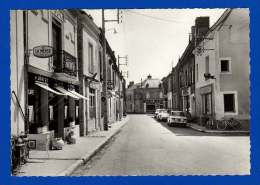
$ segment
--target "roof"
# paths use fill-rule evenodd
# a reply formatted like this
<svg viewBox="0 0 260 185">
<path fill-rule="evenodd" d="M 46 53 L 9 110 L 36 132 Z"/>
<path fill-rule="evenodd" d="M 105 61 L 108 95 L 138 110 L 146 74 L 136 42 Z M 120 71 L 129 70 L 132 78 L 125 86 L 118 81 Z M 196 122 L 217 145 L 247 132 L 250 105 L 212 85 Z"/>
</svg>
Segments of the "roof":
<svg viewBox="0 0 260 185">
<path fill-rule="evenodd" d="M 143 81 L 142 84 L 142 88 L 155 88 L 159 88 L 159 84 L 161 84 L 162 83 L 160 79 L 147 79 Z M 148 87 L 147 86 L 148 83 Z"/>
</svg>

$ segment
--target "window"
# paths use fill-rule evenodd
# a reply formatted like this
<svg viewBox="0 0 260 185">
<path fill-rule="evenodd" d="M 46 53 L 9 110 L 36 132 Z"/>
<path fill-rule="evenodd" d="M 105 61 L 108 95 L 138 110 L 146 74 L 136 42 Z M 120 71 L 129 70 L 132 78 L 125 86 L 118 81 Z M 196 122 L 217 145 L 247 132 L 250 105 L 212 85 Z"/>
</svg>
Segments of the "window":
<svg viewBox="0 0 260 185">
<path fill-rule="evenodd" d="M 224 94 L 224 112 L 236 112 L 235 107 L 235 94 L 231 93 L 229 94 Z"/>
<path fill-rule="evenodd" d="M 205 73 L 209 73 L 209 56 L 206 56 L 205 61 Z"/>
<path fill-rule="evenodd" d="M 146 99 L 149 99 L 150 97 L 150 93 L 148 91 L 146 94 Z"/>
<path fill-rule="evenodd" d="M 62 27 L 60 23 L 54 19 L 53 18 L 52 27 L 52 43 L 54 52 L 53 59 L 54 72 L 60 72 L 62 68 L 62 59 L 61 55 L 62 45 L 62 32 L 61 27 Z"/>
<path fill-rule="evenodd" d="M 185 72 L 185 85 L 188 86 L 188 69 L 186 69 Z"/>
<path fill-rule="evenodd" d="M 102 58 L 102 54 L 100 50 L 99 52 L 99 58 L 100 72 L 100 78 L 102 81 L 103 77 L 103 69 Z"/>
<path fill-rule="evenodd" d="M 220 62 L 220 70 L 222 73 L 226 73 L 231 72 L 231 68 L 230 61 L 231 63 L 230 59 L 221 59 Z"/>
<path fill-rule="evenodd" d="M 198 83 L 198 72 L 199 68 L 198 70 L 198 64 L 196 64 L 196 80 Z"/>
<path fill-rule="evenodd" d="M 88 57 L 89 67 L 89 71 L 90 73 L 94 73 L 94 63 L 93 59 L 94 61 L 94 56 L 93 45 L 89 43 L 88 48 Z"/>
<path fill-rule="evenodd" d="M 92 119 L 96 117 L 96 106 L 95 93 L 95 89 L 90 88 L 89 91 L 89 111 L 90 119 Z"/>
</svg>

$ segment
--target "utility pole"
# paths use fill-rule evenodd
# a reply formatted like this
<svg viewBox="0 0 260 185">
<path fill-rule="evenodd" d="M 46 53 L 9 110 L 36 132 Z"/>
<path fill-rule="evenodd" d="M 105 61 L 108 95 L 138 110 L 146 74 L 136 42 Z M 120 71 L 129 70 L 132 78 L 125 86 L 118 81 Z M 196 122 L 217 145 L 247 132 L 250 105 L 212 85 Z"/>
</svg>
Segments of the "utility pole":
<svg viewBox="0 0 260 185">
<path fill-rule="evenodd" d="M 103 54 L 103 70 L 104 80 L 103 89 L 104 95 L 103 99 L 105 108 L 103 109 L 104 113 L 104 130 L 108 130 L 108 106 L 107 89 L 107 70 L 106 53 L 106 46 L 105 29 L 105 22 L 104 9 L 102 9 L 102 38 Z"/>
<path fill-rule="evenodd" d="M 119 117 L 120 121 L 122 117 L 122 113 L 121 100 L 121 88 L 120 88 L 123 83 L 123 76 L 121 71 L 120 75 L 119 90 L 119 109 L 120 115 L 119 113 Z M 128 57 L 127 55 L 123 57 L 120 57 L 118 54 L 118 71 L 120 71 L 120 65 L 125 65 L 127 66 Z M 120 59 L 123 58 L 125 59 L 125 63 L 121 64 L 120 63 Z"/>
<path fill-rule="evenodd" d="M 119 24 L 119 10 L 117 10 L 117 19 L 115 20 L 105 20 L 104 9 L 102 9 L 102 39 L 103 55 L 102 54 L 103 62 L 103 69 L 104 79 L 103 92 L 104 94 L 102 98 L 102 101 L 104 101 L 104 107 L 105 105 L 103 112 L 104 110 L 104 130 L 108 130 L 108 109 L 109 109 L 107 93 L 107 68 L 106 51 L 106 45 L 105 28 L 105 22 L 118 22 Z"/>
</svg>

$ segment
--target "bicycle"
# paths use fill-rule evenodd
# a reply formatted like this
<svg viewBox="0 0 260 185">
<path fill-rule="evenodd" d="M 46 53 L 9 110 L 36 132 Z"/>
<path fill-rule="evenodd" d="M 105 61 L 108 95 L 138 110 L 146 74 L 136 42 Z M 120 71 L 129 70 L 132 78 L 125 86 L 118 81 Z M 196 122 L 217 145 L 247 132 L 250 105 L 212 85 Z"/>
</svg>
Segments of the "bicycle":
<svg viewBox="0 0 260 185">
<path fill-rule="evenodd" d="M 27 135 L 21 135 L 19 136 L 12 136 L 11 139 L 11 151 L 12 159 L 11 163 L 12 167 L 12 175 L 20 171 L 21 165 L 22 165 L 28 162 L 29 156 L 29 152 L 30 150 L 29 145 L 29 141 L 27 137 Z"/>
<path fill-rule="evenodd" d="M 229 118 L 229 119 L 218 120 L 217 123 L 217 129 L 222 130 L 237 130 L 241 129 L 241 123 L 237 120 L 233 118 Z"/>
<path fill-rule="evenodd" d="M 211 118 L 209 118 L 206 122 L 206 128 L 208 129 L 212 129 L 210 130 L 215 129 L 216 129 L 216 127 L 213 119 Z"/>
</svg>

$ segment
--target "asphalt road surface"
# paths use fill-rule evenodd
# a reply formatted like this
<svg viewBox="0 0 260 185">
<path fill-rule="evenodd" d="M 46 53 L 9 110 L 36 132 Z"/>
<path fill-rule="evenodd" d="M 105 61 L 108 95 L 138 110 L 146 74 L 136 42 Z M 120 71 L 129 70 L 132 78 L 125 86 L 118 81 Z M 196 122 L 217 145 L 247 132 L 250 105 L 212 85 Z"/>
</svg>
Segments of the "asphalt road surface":
<svg viewBox="0 0 260 185">
<path fill-rule="evenodd" d="M 250 173 L 250 141 L 249 136 L 233 136 L 217 135 L 202 133 L 188 128 L 168 127 L 166 123 L 156 121 L 152 116 L 146 115 L 129 115 L 130 119 L 122 129 L 120 133 L 115 136 L 102 150 L 85 165 L 78 168 L 72 175 L 79 176 L 100 176 L 107 175 L 111 176 L 132 175 L 222 175 L 226 174 L 231 175 L 237 174 L 241 175 Z"/>
</svg>

